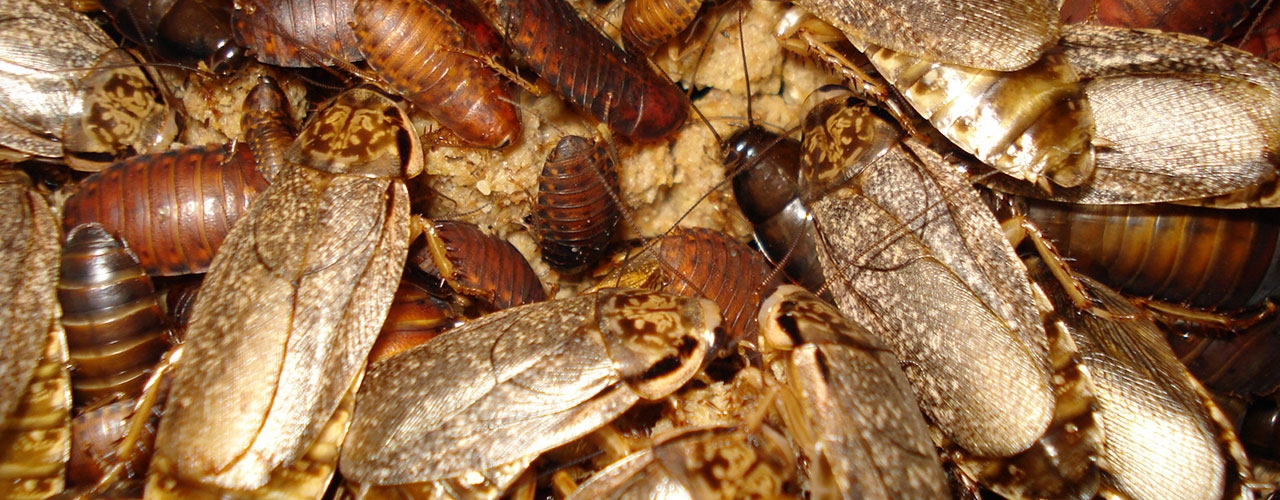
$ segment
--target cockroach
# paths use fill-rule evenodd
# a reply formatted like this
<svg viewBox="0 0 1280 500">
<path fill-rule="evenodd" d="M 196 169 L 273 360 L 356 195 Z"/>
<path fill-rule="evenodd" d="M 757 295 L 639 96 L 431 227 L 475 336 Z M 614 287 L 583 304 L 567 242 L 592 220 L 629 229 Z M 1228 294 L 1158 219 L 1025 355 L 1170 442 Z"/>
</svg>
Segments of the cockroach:
<svg viewBox="0 0 1280 500">
<path fill-rule="evenodd" d="M 1220 41 L 1230 35 L 1232 30 L 1251 17 L 1253 10 L 1266 0 L 1219 0 L 1201 1 L 1179 0 L 1066 0 L 1060 7 L 1062 21 L 1066 23 L 1087 22 L 1110 26 L 1130 28 L 1143 28 L 1184 33 Z"/>
<path fill-rule="evenodd" d="M 0 316 L 6 348 L 0 351 L 0 496 L 7 498 L 44 498 L 61 490 L 64 485 L 65 461 L 69 445 L 70 389 L 65 335 L 60 324 L 56 290 L 60 238 L 56 221 L 46 200 L 32 188 L 30 178 L 20 171 L 0 168 Z"/>
<path fill-rule="evenodd" d="M 1165 327 L 1166 339 L 1179 359 L 1202 384 L 1214 392 L 1249 396 L 1268 394 L 1280 388 L 1280 370 L 1274 370 L 1280 362 L 1280 335 L 1275 334 L 1280 321 L 1280 316 L 1274 316 L 1236 333 L 1228 335 L 1172 325 Z"/>
<path fill-rule="evenodd" d="M 119 462 L 119 445 L 125 440 L 139 400 L 134 397 L 88 407 L 71 421 L 71 453 L 68 465 L 68 483 L 79 486 L 93 486 L 114 466 Z M 163 408 L 162 404 L 153 407 L 142 427 L 142 434 L 136 438 L 136 446 L 127 462 L 123 463 L 124 470 L 121 482 L 140 482 L 146 474 L 153 449 L 155 428 Z M 141 491 L 141 483 L 137 487 Z"/>
<path fill-rule="evenodd" d="M 799 0 L 796 4 L 847 34 L 855 43 L 864 42 L 918 59 L 936 61 L 958 66 L 1007 72 L 1024 68 L 1038 61 L 1044 53 L 1056 43 L 1059 33 L 1058 16 L 1054 2 L 1042 0 L 999 1 L 995 0 L 943 0 L 924 4 L 907 0 L 876 1 L 866 0 Z"/>
<path fill-rule="evenodd" d="M 258 171 L 268 183 L 286 164 L 284 156 L 290 144 L 297 138 L 290 109 L 290 104 L 283 90 L 273 77 L 262 76 L 246 97 L 241 128 L 244 132 L 245 139 L 256 161 Z"/>
<path fill-rule="evenodd" d="M 648 54 L 653 48 L 666 42 L 690 26 L 694 21 L 703 4 L 703 0 L 625 0 L 621 26 L 621 34 L 624 45 L 629 51 L 638 54 Z"/>
<path fill-rule="evenodd" d="M 754 432 L 740 427 L 722 427 L 689 430 L 659 439 L 653 446 L 632 453 L 593 476 L 570 495 L 568 499 L 615 499 L 648 498 L 656 492 L 669 492 L 673 496 L 710 499 L 717 498 L 799 498 L 795 453 L 782 434 L 766 425 Z"/>
<path fill-rule="evenodd" d="M 407 255 L 409 232 L 408 193 L 402 178 L 422 171 L 421 148 L 403 110 L 386 96 L 359 87 L 341 94 L 316 113 L 286 154 L 287 166 L 227 236 L 226 243 L 215 257 L 195 304 L 184 344 L 185 354 L 176 366 L 170 400 L 160 426 L 147 495 L 182 495 L 171 488 L 184 482 L 244 492 L 265 486 L 273 474 L 284 474 L 305 459 L 328 422 L 342 429 L 346 421 L 337 416 L 340 401 L 356 384 L 389 307 Z M 323 491 L 329 476 L 321 475 L 308 482 Z"/>
<path fill-rule="evenodd" d="M 1272 62 L 1280 62 L 1280 8 L 1270 8 L 1261 14 L 1241 37 L 1238 44 L 1240 48 Z"/>
<path fill-rule="evenodd" d="M 194 0 L 100 0 L 103 11 L 111 18 L 115 27 L 124 35 L 156 52 L 162 57 L 180 60 L 205 59 L 211 56 L 219 64 L 233 63 L 244 55 L 244 49 L 235 43 L 231 23 L 235 0 L 198 1 Z"/>
<path fill-rule="evenodd" d="M 457 314 L 449 303 L 435 296 L 423 286 L 419 284 L 418 273 L 405 273 L 396 292 L 388 313 L 377 339 L 370 353 L 370 363 L 375 363 L 426 342 L 458 324 Z"/>
<path fill-rule="evenodd" d="M 62 322 L 66 333 L 72 368 L 72 390 L 76 408 L 82 408 L 114 395 L 136 397 L 148 379 L 154 366 L 169 347 L 170 336 L 165 315 L 152 282 L 128 248 L 96 223 L 75 227 L 69 234 L 62 253 L 58 294 L 63 312 Z"/>
<path fill-rule="evenodd" d="M 1205 389 L 1183 368 L 1164 340 L 1161 330 L 1121 295 L 1082 275 L 1072 275 L 1093 302 L 1093 309 L 1080 310 L 1065 290 L 1076 284 L 1059 282 L 1047 265 L 1035 260 L 1028 263 L 1031 276 L 1052 300 L 1056 311 L 1055 327 L 1065 330 L 1079 347 L 1082 358 L 1091 373 L 1098 400 L 1098 413 L 1105 431 L 1104 491 L 1135 498 L 1253 498 L 1246 484 L 1250 477 L 1248 462 L 1231 425 Z"/>
<path fill-rule="evenodd" d="M 410 252 L 409 263 L 428 275 L 437 277 L 447 283 L 455 292 L 480 301 L 484 307 L 493 310 L 500 310 L 520 305 L 547 300 L 545 289 L 530 265 L 513 245 L 505 240 L 488 235 L 475 225 L 457 221 L 436 221 L 427 223 L 422 244 L 415 243 Z"/>
<path fill-rule="evenodd" d="M 109 232 L 122 238 L 136 254 L 149 276 L 163 276 L 205 272 L 229 230 L 267 186 L 266 180 L 256 171 L 252 152 L 245 148 L 195 146 L 153 155 L 135 157 L 108 168 L 82 181 L 78 191 L 66 201 L 63 211 L 63 228 L 67 231 L 83 223 L 98 222 Z"/>
<path fill-rule="evenodd" d="M 1044 307 L 1036 300 L 1024 268 L 992 214 L 953 165 L 854 98 L 837 96 L 815 104 L 805 118 L 800 192 L 814 218 L 818 237 L 818 252 L 831 294 L 846 317 L 879 335 L 898 356 L 922 408 L 937 429 L 935 440 L 984 486 L 1019 496 L 1088 496 L 1096 481 L 1097 441 L 1076 438 L 1074 428 L 1091 423 L 1089 385 L 1072 359 L 1072 346 L 1047 337 L 1038 313 Z M 1007 470 L 1040 470 L 1034 482 Z M 962 332 L 966 335 L 950 336 L 942 332 Z"/>
<path fill-rule="evenodd" d="M 640 401 L 662 398 L 675 391 L 702 369 L 723 339 L 714 303 L 643 290 L 607 289 L 590 294 L 499 311 L 447 332 L 425 344 L 370 367 L 357 402 L 357 410 L 340 462 L 343 476 L 365 487 L 435 483 L 488 484 L 500 493 L 541 453 L 594 431 Z"/>
<path fill-rule="evenodd" d="M 559 141 L 548 157 L 539 179 L 539 187 L 533 214 L 533 220 L 543 258 L 552 267 L 563 272 L 571 272 L 596 263 L 602 258 L 621 219 L 622 209 L 619 205 L 617 170 L 603 142 L 590 140 L 579 136 L 566 136 Z"/>
<path fill-rule="evenodd" d="M 1250 455 L 1274 461 L 1280 461 L 1280 406 L 1277 402 L 1275 396 L 1258 399 L 1249 405 L 1242 418 L 1238 429 L 1239 437 Z"/>
<path fill-rule="evenodd" d="M 99 170 L 116 157 L 164 149 L 176 133 L 174 117 L 136 61 L 124 52 L 92 21 L 61 3 L 35 0 L 6 0 L 0 7 L 9 15 L 0 25 L 0 89 L 0 144 L 6 149 L 2 157 L 21 160 L 29 157 L 64 158 L 79 170 Z"/>
<path fill-rule="evenodd" d="M 371 67 L 397 91 L 467 143 L 480 147 L 503 148 L 518 139 L 521 125 L 511 93 L 492 66 L 479 58 L 481 46 L 443 9 L 427 1 L 406 2 L 397 0 L 356 0 L 353 14 L 354 32 L 361 51 Z"/>
<path fill-rule="evenodd" d="M 205 275 L 191 275 L 170 283 L 163 290 L 164 307 L 168 317 L 168 322 L 176 341 L 180 342 L 185 336 L 185 331 L 189 323 L 192 309 Z"/>
<path fill-rule="evenodd" d="M 231 18 L 235 40 L 251 51 L 258 61 L 268 64 L 287 67 L 309 67 L 334 64 L 338 61 L 357 62 L 363 59 L 351 27 L 353 0 L 252 0 L 237 3 Z"/>
<path fill-rule="evenodd" d="M 657 141 L 670 135 L 684 123 L 688 115 L 687 100 L 679 88 L 641 59 L 622 49 L 582 17 L 573 7 L 563 0 L 500 0 L 497 4 L 499 30 L 505 32 L 509 47 L 571 103 L 608 125 L 614 131 L 637 142 Z"/>
<path fill-rule="evenodd" d="M 779 365 L 773 373 L 782 373 L 781 415 L 809 463 L 809 489 L 815 498 L 948 498 L 946 477 L 908 380 L 890 349 L 868 331 L 850 322 L 834 307 L 802 288 L 788 285 L 780 287 L 759 305 L 760 343 L 766 362 Z"/>
</svg>

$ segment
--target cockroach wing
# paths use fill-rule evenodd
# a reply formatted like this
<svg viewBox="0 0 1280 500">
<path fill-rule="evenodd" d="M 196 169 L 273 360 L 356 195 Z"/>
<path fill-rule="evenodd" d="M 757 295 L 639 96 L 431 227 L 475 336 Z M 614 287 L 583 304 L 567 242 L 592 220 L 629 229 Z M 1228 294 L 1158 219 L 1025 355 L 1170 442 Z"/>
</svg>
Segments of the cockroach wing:
<svg viewBox="0 0 1280 500">
<path fill-rule="evenodd" d="M 795 2 L 824 21 L 838 28 L 852 39 L 881 46 L 919 58 L 982 69 L 1013 71 L 1027 66 L 1039 59 L 1042 53 L 1057 42 L 1060 29 L 1056 4 L 1050 0 L 941 0 L 919 1 L 897 0 L 888 1 L 854 0 L 799 0 Z"/>
<path fill-rule="evenodd" d="M 397 484 L 442 480 L 529 459 L 546 450 L 578 438 L 614 419 L 641 398 L 624 380 L 602 324 L 607 320 L 597 318 L 596 301 L 627 300 L 653 292 L 606 291 L 552 302 L 536 303 L 500 311 L 448 332 L 419 347 L 370 367 L 357 403 L 356 413 L 340 463 L 343 475 L 360 483 Z M 683 327 L 681 323 L 648 324 L 655 334 Z M 671 298 L 669 302 L 684 303 L 696 301 Z M 706 301 L 702 310 L 715 307 Z"/>
<path fill-rule="evenodd" d="M 55 219 L 46 201 L 31 189 L 31 181 L 24 173 L 14 170 L 0 170 L 0 320 L 5 327 L 3 332 L 6 345 L 0 352 L 0 420 L 7 418 L 14 410 L 32 378 L 51 328 L 61 329 L 56 289 L 60 251 L 59 233 Z"/>
<path fill-rule="evenodd" d="M 1031 274 L 1051 298 L 1067 331 L 1074 339 L 1093 378 L 1106 441 L 1103 470 L 1109 485 L 1133 499 L 1162 498 L 1192 499 L 1253 498 L 1245 487 L 1250 469 L 1230 424 L 1206 391 L 1177 360 L 1158 327 L 1123 296 L 1086 277 L 1076 275 L 1082 288 L 1110 318 L 1077 308 L 1044 264 L 1030 261 Z"/>
<path fill-rule="evenodd" d="M 408 252 L 408 192 L 402 180 L 342 172 L 380 165 L 399 148 L 394 141 L 379 140 L 384 131 L 365 118 L 390 115 L 361 102 L 350 104 L 353 93 L 347 93 L 320 114 L 297 141 L 314 141 L 313 135 L 332 132 L 330 149 L 308 153 L 329 159 L 324 171 L 294 162 L 278 174 L 261 199 L 233 229 L 216 258 L 195 306 L 188 334 L 186 357 L 175 373 L 172 401 L 157 438 L 157 460 L 172 460 L 183 477 L 235 489 L 253 489 L 265 483 L 273 468 L 293 462 L 307 449 L 361 371 L 389 307 Z"/>
</svg>

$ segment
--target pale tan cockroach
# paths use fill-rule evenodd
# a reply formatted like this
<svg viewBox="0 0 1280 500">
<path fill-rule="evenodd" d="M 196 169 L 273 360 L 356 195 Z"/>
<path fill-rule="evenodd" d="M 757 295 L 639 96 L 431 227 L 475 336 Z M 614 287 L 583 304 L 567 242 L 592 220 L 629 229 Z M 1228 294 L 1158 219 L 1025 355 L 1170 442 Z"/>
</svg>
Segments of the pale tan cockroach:
<svg viewBox="0 0 1280 500">
<path fill-rule="evenodd" d="M 1078 346 L 1085 366 L 1090 370 L 1098 401 L 1097 414 L 1105 431 L 1105 455 L 1102 463 L 1104 494 L 1119 494 L 1131 499 L 1187 499 L 1254 498 L 1246 484 L 1249 479 L 1248 461 L 1230 423 L 1205 390 L 1179 363 L 1156 324 L 1119 294 L 1082 275 L 1073 275 L 1099 311 L 1078 308 L 1064 288 L 1078 286 L 1072 283 L 1060 283 L 1046 264 L 1034 259 L 1028 262 L 1031 276 L 1048 295 L 1057 311 L 1052 326 L 1066 331 Z"/>
<path fill-rule="evenodd" d="M 1192 36 L 1085 25 L 1067 25 L 1062 34 L 1062 46 L 1067 59 L 1086 82 L 1086 95 L 1094 111 L 1097 141 L 1095 179 L 1080 187 L 1056 189 L 1052 193 L 1032 192 L 1008 182 L 992 183 L 998 190 L 1069 202 L 1106 204 L 1181 201 L 1217 196 L 1223 198 L 1208 203 L 1219 206 L 1275 206 L 1276 159 L 1280 146 L 1280 67 L 1241 51 Z"/>
<path fill-rule="evenodd" d="M 286 154 L 287 166 L 233 229 L 213 263 L 195 304 L 184 345 L 186 353 L 176 366 L 170 402 L 161 423 L 147 489 L 149 499 L 179 495 L 184 482 L 244 492 L 263 487 L 273 474 L 287 474 L 304 459 L 329 422 L 339 422 L 339 402 L 358 382 L 370 350 L 389 307 L 407 255 L 409 232 L 408 194 L 402 179 L 422 171 L 420 145 L 401 108 L 387 97 L 367 89 L 354 89 L 339 95 L 317 112 Z M 323 475 L 308 483 L 322 491 L 329 478 Z"/>
<path fill-rule="evenodd" d="M 1056 358 L 1070 358 L 1071 347 L 1049 341 L 1038 313 L 1044 306 L 1036 301 L 1025 270 L 991 212 L 946 159 L 911 138 L 845 91 L 844 95 L 819 102 L 806 117 L 800 193 L 816 222 L 819 255 L 830 292 L 844 315 L 876 334 L 898 355 L 924 411 L 938 431 L 934 439 L 986 487 L 1016 495 L 1088 497 L 1098 475 L 1092 457 L 1098 454 L 1095 440 L 1067 438 L 1071 451 L 1057 450 L 1057 440 L 1081 422 L 1088 424 L 1089 388 L 1071 363 L 1057 364 Z M 1032 482 L 992 465 L 1045 471 Z"/>
<path fill-rule="evenodd" d="M 609 499 L 649 499 L 660 493 L 671 498 L 726 499 L 754 498 L 765 499 L 799 498 L 796 458 L 794 450 L 781 433 L 766 425 L 756 430 L 747 429 L 743 426 L 685 430 L 659 439 L 652 446 L 634 452 L 595 474 L 569 496 L 568 500 Z"/>
<path fill-rule="evenodd" d="M 166 317 L 152 282 L 128 247 L 96 223 L 75 227 L 69 234 L 62 253 L 58 293 L 63 312 L 62 323 L 66 332 L 72 372 L 72 390 L 76 408 L 84 408 L 112 396 L 137 398 L 155 365 L 170 346 L 170 335 Z"/>
<path fill-rule="evenodd" d="M 896 356 L 874 335 L 846 319 L 837 309 L 804 289 L 789 285 L 780 287 L 759 305 L 761 353 L 783 388 L 778 405 L 788 430 L 808 461 L 808 489 L 815 498 L 865 498 L 869 499 L 938 498 L 948 497 L 946 477 L 914 395 Z"/>
<path fill-rule="evenodd" d="M 655 400 L 673 393 L 703 368 L 724 338 L 714 303 L 645 290 L 607 289 L 590 294 L 506 309 L 447 332 L 425 344 L 370 367 L 358 398 L 356 413 L 340 463 L 343 477 L 360 485 L 356 490 L 400 487 L 422 491 L 486 491 L 500 495 L 540 453 L 577 439 L 604 425 L 641 400 Z"/>
<path fill-rule="evenodd" d="M 133 58 L 123 51 L 92 21 L 61 3 L 37 0 L 6 0 L 0 7 L 8 15 L 0 25 L 0 122 L 0 157 L 11 160 L 22 160 L 30 157 L 63 158 L 78 169 L 96 171 L 119 157 L 165 149 L 177 131 L 173 114 Z"/>
<path fill-rule="evenodd" d="M 60 236 L 55 219 L 46 200 L 34 190 L 27 175 L 19 171 L 0 168 L 0 324 L 4 325 L 6 348 L 0 351 L 0 498 L 45 498 L 63 489 L 67 454 L 70 444 L 70 376 L 67 370 L 67 350 L 56 293 Z"/>
<path fill-rule="evenodd" d="M 1058 39 L 1059 26 L 1052 2 L 1041 0 L 1006 2 L 978 0 L 946 0 L 926 3 L 899 1 L 875 3 L 857 0 L 829 2 L 807 1 L 798 2 L 805 10 L 840 29 L 908 103 L 946 138 L 991 166 L 1015 178 L 1039 185 L 1046 178 L 1061 186 L 1075 186 L 1087 182 L 1093 170 L 1092 131 L 1094 122 L 1078 76 L 1058 52 L 1050 50 Z M 792 12 L 779 27 L 779 33 L 794 31 L 802 16 Z"/>
</svg>

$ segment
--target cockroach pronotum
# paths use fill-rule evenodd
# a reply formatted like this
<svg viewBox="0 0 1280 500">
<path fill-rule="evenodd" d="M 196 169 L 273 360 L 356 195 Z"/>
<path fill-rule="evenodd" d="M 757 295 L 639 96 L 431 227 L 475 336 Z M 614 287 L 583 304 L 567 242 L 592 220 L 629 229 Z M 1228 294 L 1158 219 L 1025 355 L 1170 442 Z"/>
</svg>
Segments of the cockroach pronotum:
<svg viewBox="0 0 1280 500">
<path fill-rule="evenodd" d="M 260 62 L 284 67 L 307 67 L 335 64 L 335 61 L 354 62 L 362 60 L 351 26 L 353 0 L 250 0 L 237 3 L 231 18 L 234 35 L 237 42 L 251 51 Z"/>
<path fill-rule="evenodd" d="M 76 407 L 81 408 L 113 396 L 137 397 L 159 359 L 169 347 L 167 320 L 151 281 L 129 249 L 99 225 L 90 223 L 70 230 L 63 250 L 58 292 L 63 311 L 62 323 L 66 332 L 72 370 L 72 389 Z"/>
<path fill-rule="evenodd" d="M 475 225 L 456 221 L 428 221 L 422 244 L 415 244 L 410 253 L 409 262 L 419 270 L 446 282 L 455 292 L 479 301 L 485 309 L 500 310 L 520 305 L 546 300 L 546 292 L 536 273 L 516 248 L 505 240 L 488 235 Z"/>
<path fill-rule="evenodd" d="M 370 367 L 357 402 L 357 410 L 340 462 L 343 476 L 365 488 L 426 483 L 455 483 L 504 490 L 540 453 L 579 438 L 608 423 L 641 400 L 653 400 L 670 395 L 703 368 L 722 339 L 714 303 L 645 290 L 607 289 L 590 294 L 503 310 L 454 329 L 414 349 Z"/>
<path fill-rule="evenodd" d="M 230 151 L 223 147 L 197 146 L 158 154 L 135 157 L 108 168 L 82 181 L 79 190 L 66 201 L 63 211 L 63 228 L 68 231 L 81 223 L 98 222 L 109 232 L 123 239 L 135 253 L 150 277 L 205 272 L 232 225 L 248 210 L 252 202 L 268 184 L 256 170 L 252 152 L 243 147 Z"/>
<path fill-rule="evenodd" d="M 514 52 L 561 93 L 567 100 L 609 126 L 612 130 L 635 141 L 655 141 L 669 136 L 684 123 L 688 115 L 687 100 L 678 87 L 640 58 L 630 54 L 600 32 L 564 0 L 502 0 L 497 3 L 498 17 L 496 23 Z"/>
<path fill-rule="evenodd" d="M 371 0 L 356 0 L 353 15 L 355 37 L 370 66 L 397 91 L 467 143 L 481 147 L 500 148 L 509 145 L 519 137 L 521 123 L 511 93 L 495 69 L 479 58 L 480 45 L 451 18 L 449 12 L 427 1 Z"/>
<path fill-rule="evenodd" d="M 340 443 L 346 419 L 338 407 L 357 383 L 402 274 L 409 241 L 408 194 L 403 179 L 421 172 L 422 158 L 417 136 L 402 109 L 394 101 L 369 89 L 356 88 L 338 95 L 312 117 L 286 155 L 287 166 L 232 230 L 212 264 L 196 301 L 183 345 L 185 352 L 176 367 L 170 399 L 160 426 L 147 491 L 149 497 L 181 496 L 182 484 L 242 491 L 264 487 L 277 475 L 308 459 L 319 438 L 329 450 Z M 325 491 L 336 457 L 329 454 L 325 462 L 306 467 L 320 474 L 307 482 L 309 490 Z"/>
<path fill-rule="evenodd" d="M 948 497 L 946 477 L 929 435 L 928 426 L 916 403 L 914 394 L 896 358 L 877 337 L 848 320 L 834 307 L 802 288 L 788 285 L 780 287 L 760 304 L 758 313 L 761 330 L 760 341 L 766 362 L 780 365 L 774 372 L 783 374 L 781 414 L 810 464 L 809 488 L 817 496 L 878 499 L 907 498 L 939 498 Z"/>
<path fill-rule="evenodd" d="M 590 140 L 579 136 L 566 136 L 559 141 L 548 157 L 539 179 L 539 188 L 532 217 L 534 228 L 538 236 L 543 259 L 554 268 L 563 272 L 571 272 L 597 263 L 604 254 L 620 221 L 623 208 L 619 206 L 617 170 L 603 142 Z"/>
</svg>

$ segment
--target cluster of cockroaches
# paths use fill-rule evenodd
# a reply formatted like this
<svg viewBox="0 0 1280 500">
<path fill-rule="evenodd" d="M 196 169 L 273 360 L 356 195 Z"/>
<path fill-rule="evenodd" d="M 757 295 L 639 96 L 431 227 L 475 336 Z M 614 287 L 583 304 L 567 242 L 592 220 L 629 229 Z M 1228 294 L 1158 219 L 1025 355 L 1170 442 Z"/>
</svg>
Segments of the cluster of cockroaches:
<svg viewBox="0 0 1280 500">
<path fill-rule="evenodd" d="M 0 497 L 207 498 L 745 498 L 1252 498 L 1273 492 L 1266 460 L 1280 459 L 1279 359 L 1280 225 L 1275 208 L 1280 136 L 1280 66 L 1226 45 L 1187 35 L 1100 26 L 1168 27 L 1274 55 L 1280 15 L 1255 1 L 1161 2 L 930 0 L 795 0 L 795 4 L 642 0 L 607 6 L 551 0 L 104 0 L 71 5 L 51 0 L 0 0 L 0 198 L 0 314 L 8 347 L 0 353 Z M 663 75 L 705 33 L 759 65 L 782 65 L 745 49 L 744 11 L 763 15 L 789 59 L 828 71 L 823 88 L 778 76 L 804 93 L 787 114 L 799 130 L 772 130 L 752 122 L 719 140 L 703 96 L 698 77 Z M 702 132 L 714 137 L 713 155 L 753 228 L 755 250 L 724 231 L 690 227 L 620 243 L 620 233 L 644 224 L 627 191 L 627 165 Z M 439 155 L 474 155 L 506 168 L 518 150 L 539 151 L 537 194 L 525 196 L 527 219 L 478 225 L 436 216 L 476 208 L 421 193 Z M 536 236 L 538 272 L 515 245 L 490 233 L 497 224 L 520 225 Z M 217 101 L 233 93 L 231 110 L 197 118 L 191 100 Z M 220 120 L 229 124 L 214 144 L 194 130 Z M 572 104 L 566 120 L 545 102 Z M 565 286 L 549 301 L 544 279 Z M 596 129 L 594 140 L 565 131 Z"/>
</svg>

